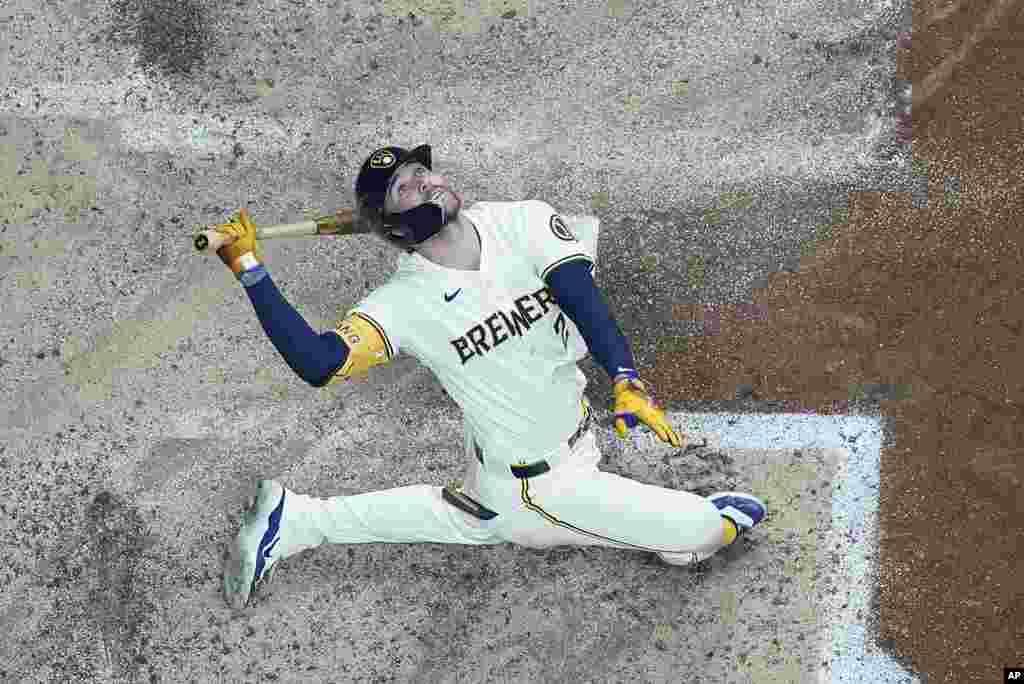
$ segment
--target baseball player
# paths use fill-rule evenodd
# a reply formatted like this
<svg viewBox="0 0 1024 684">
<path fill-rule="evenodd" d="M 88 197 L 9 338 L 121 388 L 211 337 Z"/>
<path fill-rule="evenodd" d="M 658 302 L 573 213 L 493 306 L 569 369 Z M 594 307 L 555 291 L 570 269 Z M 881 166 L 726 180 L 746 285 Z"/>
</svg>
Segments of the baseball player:
<svg viewBox="0 0 1024 684">
<path fill-rule="evenodd" d="M 392 146 L 377 149 L 364 161 L 355 183 L 355 219 L 402 252 L 392 277 L 353 306 L 332 330 L 317 334 L 283 298 L 258 255 L 255 227 L 246 209 L 216 229 L 237 239 L 217 252 L 241 281 L 270 340 L 293 371 L 314 388 L 365 376 L 371 368 L 390 362 L 404 349 L 429 368 L 464 412 L 463 448 L 468 464 L 462 479 L 444 487 L 422 484 L 354 495 L 319 498 L 291 491 L 275 480 L 259 480 L 239 532 L 226 553 L 223 582 L 225 601 L 242 609 L 283 559 L 323 544 L 428 542 L 475 545 L 510 542 L 537 549 L 561 545 L 596 545 L 656 553 L 670 565 L 700 562 L 764 520 L 766 505 L 750 494 L 726 491 L 709 497 L 645 484 L 598 470 L 600 455 L 591 426 L 591 410 L 584 393 L 586 378 L 576 365 L 589 351 L 613 379 L 615 430 L 621 438 L 641 423 L 674 448 L 683 442 L 636 371 L 631 350 L 594 282 L 596 248 L 593 237 L 581 240 L 552 207 L 543 201 L 479 202 L 466 209 L 463 196 L 432 170 L 430 146 L 410 150 Z"/>
</svg>

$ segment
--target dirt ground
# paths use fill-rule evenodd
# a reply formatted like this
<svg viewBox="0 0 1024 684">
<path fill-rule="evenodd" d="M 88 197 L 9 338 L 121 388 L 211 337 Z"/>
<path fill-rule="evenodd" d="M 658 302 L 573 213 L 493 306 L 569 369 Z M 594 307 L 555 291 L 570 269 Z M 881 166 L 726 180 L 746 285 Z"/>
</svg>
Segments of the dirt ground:
<svg viewBox="0 0 1024 684">
<path fill-rule="evenodd" d="M 417 140 L 416 124 L 378 115 L 389 108 L 434 112 L 425 129 L 468 149 L 498 150 L 511 174 L 492 186 L 489 159 L 451 148 L 444 163 L 467 188 L 543 198 L 602 217 L 601 276 L 657 397 L 673 410 L 718 411 L 708 404 L 747 402 L 746 411 L 870 414 L 884 418 L 876 632 L 881 644 L 925 682 L 999 682 L 1004 665 L 1024 665 L 1024 595 L 1014 562 L 1022 542 L 1021 332 L 1020 111 L 1023 1 L 934 0 L 914 6 L 912 39 L 899 53 L 900 76 L 913 82 L 912 116 L 900 126 L 929 197 L 855 191 L 811 241 L 801 231 L 832 207 L 831 189 L 848 177 L 871 123 L 888 117 L 889 50 L 898 30 L 882 14 L 870 21 L 860 3 L 745 3 L 607 3 L 529 3 L 536 12 L 505 12 L 479 37 L 438 9 L 433 20 L 387 14 L 403 3 L 266 3 L 147 2 L 44 3 L 0 17 L 15 49 L 0 53 L 12 106 L 0 123 L 0 164 L 11 176 L 0 195 L 4 285 L 16 294 L 1 320 L 0 428 L 1 512 L 0 680 L 153 681 L 262 681 L 291 675 L 291 681 L 438 681 L 510 672 L 516 681 L 633 681 L 722 680 L 723 666 L 744 667 L 752 681 L 772 681 L 796 649 L 758 636 L 782 631 L 810 644 L 795 596 L 810 597 L 764 533 L 714 572 L 667 572 L 661 564 L 601 550 L 453 549 L 383 544 L 323 549 L 293 562 L 267 599 L 247 616 L 230 616 L 220 595 L 220 555 L 256 476 L 280 477 L 296 490 L 324 496 L 446 480 L 460 465 L 461 428 L 450 396 L 410 357 L 324 400 L 293 375 L 265 338 L 236 282 L 191 254 L 192 225 L 251 203 L 259 221 L 288 221 L 310 208 L 345 206 L 353 161 L 386 140 Z M 271 248 L 275 281 L 321 329 L 389 273 L 387 257 L 364 244 L 282 241 Z M 740 479 L 769 456 L 706 455 L 673 468 L 639 455 L 624 459 L 602 423 L 612 469 L 668 486 L 759 488 Z M 697 230 L 690 219 L 716 184 L 737 186 L 769 176 L 800 182 L 786 205 L 787 184 L 729 201 L 755 207 L 730 233 Z M 660 268 L 638 277 L 633 265 L 650 244 L 670 259 L 720 253 L 720 264 L 671 316 L 662 305 L 705 274 L 700 258 L 680 277 Z M 690 178 L 649 202 L 646 177 L 681 179 L 676 159 L 689 159 Z M 590 397 L 603 406 L 611 394 L 606 376 L 590 362 Z M 677 130 L 692 131 L 683 150 L 651 156 L 649 141 L 673 140 Z M 131 247 L 149 224 L 159 225 L 152 260 Z M 799 501 L 827 521 L 825 489 Z M 749 281 L 775 270 L 747 305 L 703 304 L 748 299 Z M 785 216 L 769 241 L 757 237 L 769 211 Z M 551 122 L 549 92 L 563 101 L 564 120 Z M 659 73 L 664 52 L 679 54 L 678 71 Z M 656 335 L 660 315 L 678 323 L 667 340 Z M 807 244 L 798 267 L 782 259 L 797 244 Z M 649 221 L 641 241 L 631 232 L 634 215 Z M 752 670 L 754 645 L 771 654 Z M 736 577 L 765 576 L 735 590 Z M 763 30 L 786 24 L 783 41 Z M 640 356 L 649 339 L 659 355 Z"/>
<path fill-rule="evenodd" d="M 975 2 L 915 4 L 912 45 L 907 40 L 899 58 L 901 76 L 913 82 L 912 125 L 914 168 L 928 179 L 928 206 L 915 207 L 906 193 L 850 193 L 848 215 L 834 222 L 830 235 L 804 257 L 797 272 L 776 274 L 754 300 L 755 317 L 744 307 L 708 307 L 678 313 L 704 322 L 705 336 L 691 340 L 687 351 L 660 354 L 652 378 L 659 388 L 678 388 L 681 399 L 730 400 L 741 396 L 780 403 L 780 409 L 837 413 L 875 405 L 886 424 L 887 440 L 881 457 L 879 635 L 886 649 L 928 682 L 1000 682 L 1003 667 L 1024 664 L 1024 577 L 1017 571 L 1024 538 L 1022 483 L 1024 386 L 1019 344 L 1024 320 L 1021 207 L 1020 122 L 1023 3 L 998 0 Z"/>
</svg>

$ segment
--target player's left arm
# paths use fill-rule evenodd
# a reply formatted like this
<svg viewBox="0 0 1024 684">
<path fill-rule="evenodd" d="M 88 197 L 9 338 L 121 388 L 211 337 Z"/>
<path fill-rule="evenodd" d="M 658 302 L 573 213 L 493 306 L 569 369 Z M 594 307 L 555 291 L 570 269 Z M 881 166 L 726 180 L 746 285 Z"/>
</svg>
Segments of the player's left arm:
<svg viewBox="0 0 1024 684">
<path fill-rule="evenodd" d="M 620 437 L 641 422 L 651 428 L 662 440 L 675 446 L 681 446 L 681 439 L 665 418 L 664 412 L 655 402 L 646 384 L 640 380 L 629 344 L 613 316 L 604 297 L 593 280 L 594 263 L 583 251 L 569 228 L 548 204 L 537 202 L 540 216 L 549 212 L 547 229 L 530 230 L 530 237 L 527 241 L 531 258 L 557 304 L 573 322 L 586 342 L 590 352 L 613 380 L 615 399 L 615 426 Z"/>
<path fill-rule="evenodd" d="M 548 287 L 553 298 L 562 310 L 576 325 L 590 352 L 614 381 L 629 376 L 636 376 L 635 363 L 627 341 L 614 319 L 604 298 L 593 280 L 595 263 L 571 228 L 550 204 L 538 200 L 532 200 L 526 204 L 525 231 L 523 238 L 528 257 L 536 273 Z"/>
<path fill-rule="evenodd" d="M 628 342 L 614 318 L 602 293 L 597 287 L 591 275 L 592 263 L 584 259 L 574 259 L 559 265 L 548 274 L 546 281 L 552 297 L 563 311 L 573 322 L 586 342 L 590 352 L 614 382 L 629 376 L 636 376 L 635 362 Z"/>
</svg>

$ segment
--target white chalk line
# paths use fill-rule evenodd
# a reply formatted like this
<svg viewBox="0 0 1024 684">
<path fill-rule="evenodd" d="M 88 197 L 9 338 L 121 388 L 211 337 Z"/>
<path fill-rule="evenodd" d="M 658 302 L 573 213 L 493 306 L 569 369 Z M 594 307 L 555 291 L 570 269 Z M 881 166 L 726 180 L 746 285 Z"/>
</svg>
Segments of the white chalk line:
<svg viewBox="0 0 1024 684">
<path fill-rule="evenodd" d="M 920 680 L 907 672 L 887 654 L 877 648 L 869 631 L 870 598 L 875 589 L 878 551 L 878 495 L 882 428 L 879 419 L 862 416 L 830 416 L 810 414 L 712 414 L 668 413 L 670 420 L 694 440 L 704 435 L 720 449 L 835 449 L 848 457 L 839 461 L 832 489 L 832 526 L 822 541 L 830 548 L 841 547 L 841 563 L 834 577 L 837 589 L 825 612 L 828 634 L 824 635 L 822 661 L 829 664 L 819 670 L 819 682 L 835 684 L 920 684 Z"/>
</svg>

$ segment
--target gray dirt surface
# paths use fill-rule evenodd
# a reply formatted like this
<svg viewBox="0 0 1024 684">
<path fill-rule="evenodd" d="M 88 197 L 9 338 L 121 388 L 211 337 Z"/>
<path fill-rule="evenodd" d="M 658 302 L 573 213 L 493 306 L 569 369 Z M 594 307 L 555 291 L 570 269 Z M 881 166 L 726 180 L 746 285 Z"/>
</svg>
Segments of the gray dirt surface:
<svg viewBox="0 0 1024 684">
<path fill-rule="evenodd" d="M 245 205 L 258 223 L 280 223 L 350 204 L 352 178 L 366 154 L 383 144 L 433 144 L 436 164 L 471 201 L 541 198 L 566 213 L 601 217 L 600 284 L 642 368 L 663 337 L 691 329 L 671 314 L 675 304 L 743 302 L 769 273 L 791 266 L 852 189 L 912 187 L 891 127 L 900 89 L 892 76 L 894 44 L 905 18 L 884 3 L 790 2 L 784 15 L 752 3 L 535 3 L 505 2 L 485 12 L 422 8 L 415 2 L 54 2 L 36 0 L 0 10 L 0 24 L 11 49 L 0 51 L 0 276 L 5 295 L 0 333 L 0 681 L 39 682 L 584 682 L 755 681 L 800 681 L 815 669 L 821 625 L 812 598 L 826 590 L 830 558 L 814 543 L 813 527 L 828 520 L 830 455 L 697 449 L 673 456 L 622 447 L 610 431 L 608 380 L 591 359 L 583 363 L 608 469 L 648 482 L 706 492 L 725 487 L 757 490 L 779 513 L 752 537 L 696 568 L 670 567 L 649 556 L 604 549 L 368 545 L 320 548 L 290 560 L 245 615 L 232 616 L 220 597 L 220 556 L 257 478 L 274 476 L 299 492 L 329 496 L 456 478 L 462 470 L 458 408 L 427 370 L 406 355 L 360 382 L 314 391 L 293 375 L 264 335 L 244 293 L 219 262 L 195 256 L 189 241 L 197 225 L 221 222 Z M 391 274 L 395 255 L 376 241 L 280 240 L 263 245 L 274 281 L 314 329 L 322 330 Z M 778 463 L 807 475 L 784 487 Z"/>
</svg>

